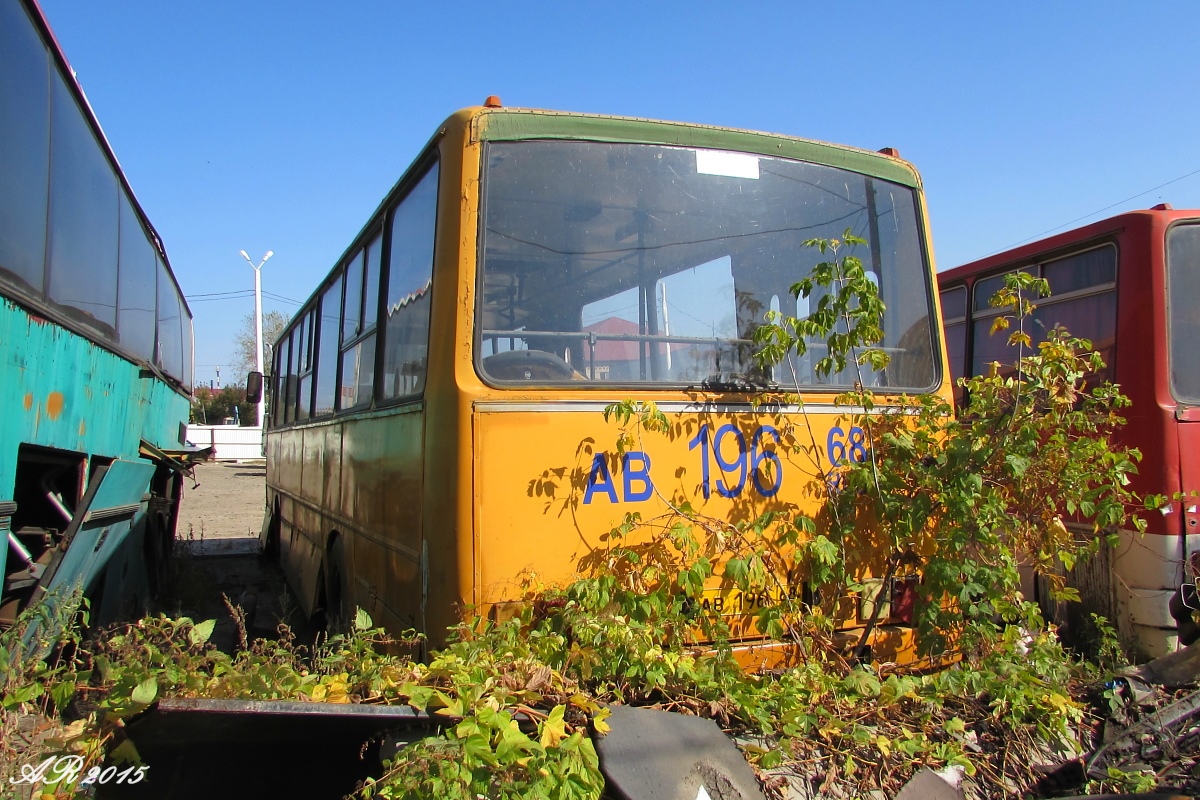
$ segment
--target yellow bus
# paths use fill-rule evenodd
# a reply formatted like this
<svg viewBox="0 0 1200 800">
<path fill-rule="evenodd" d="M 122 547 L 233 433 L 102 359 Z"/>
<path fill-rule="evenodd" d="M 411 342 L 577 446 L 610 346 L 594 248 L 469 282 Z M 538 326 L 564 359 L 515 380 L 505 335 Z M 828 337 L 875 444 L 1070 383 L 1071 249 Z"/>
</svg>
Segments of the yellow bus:
<svg viewBox="0 0 1200 800">
<path fill-rule="evenodd" d="M 522 575 L 563 585 L 628 512 L 649 520 L 684 499 L 701 514 L 742 521 L 771 509 L 814 511 L 830 456 L 863 457 L 863 433 L 833 398 L 860 380 L 886 403 L 904 393 L 939 392 L 948 397 L 925 205 L 918 173 L 892 150 L 872 152 L 785 136 L 701 125 L 503 107 L 491 97 L 484 106 L 459 110 L 442 124 L 276 343 L 271 383 L 264 548 L 277 553 L 304 612 L 345 615 L 359 605 L 390 630 L 418 629 L 436 645 L 467 610 L 494 617 L 520 596 Z M 886 306 L 883 347 L 892 357 L 886 369 L 818 378 L 812 367 L 822 352 L 815 346 L 788 370 L 755 370 L 751 337 L 769 309 L 804 318 L 815 298 L 797 299 L 788 289 L 823 258 L 805 240 L 841 236 L 847 228 L 866 240 L 859 253 Z M 652 401 L 686 436 L 647 436 L 623 453 L 604 408 L 623 400 Z M 912 642 L 895 612 L 873 634 L 876 657 L 896 656 Z M 818 451 L 795 454 L 786 422 L 801 418 Z M 764 391 L 797 393 L 804 403 L 766 410 L 754 402 Z M 850 631 L 866 625 L 865 612 L 842 620 Z"/>
</svg>

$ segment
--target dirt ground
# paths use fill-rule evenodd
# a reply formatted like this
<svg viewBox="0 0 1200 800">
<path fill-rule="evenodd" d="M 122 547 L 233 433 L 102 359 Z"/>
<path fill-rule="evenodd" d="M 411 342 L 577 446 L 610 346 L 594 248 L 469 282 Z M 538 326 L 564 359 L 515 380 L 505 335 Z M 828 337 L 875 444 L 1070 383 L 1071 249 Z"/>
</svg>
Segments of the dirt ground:
<svg viewBox="0 0 1200 800">
<path fill-rule="evenodd" d="M 177 535 L 179 540 L 205 541 L 217 539 L 258 538 L 262 526 L 265 501 L 265 462 L 211 462 L 198 464 L 195 469 L 195 481 L 185 478 Z"/>
<path fill-rule="evenodd" d="M 298 605 L 290 598 L 277 564 L 266 561 L 259 554 L 259 539 L 265 499 L 265 466 L 264 462 L 209 462 L 196 465 L 193 479 L 185 479 L 177 536 L 176 563 L 169 594 L 161 599 L 162 609 L 169 615 L 218 620 L 212 642 L 227 652 L 234 653 L 238 631 L 229 606 L 238 607 L 244 614 L 245 633 L 253 637 L 275 635 L 278 622 L 287 621 L 300 631 L 305 623 L 295 612 Z"/>
</svg>

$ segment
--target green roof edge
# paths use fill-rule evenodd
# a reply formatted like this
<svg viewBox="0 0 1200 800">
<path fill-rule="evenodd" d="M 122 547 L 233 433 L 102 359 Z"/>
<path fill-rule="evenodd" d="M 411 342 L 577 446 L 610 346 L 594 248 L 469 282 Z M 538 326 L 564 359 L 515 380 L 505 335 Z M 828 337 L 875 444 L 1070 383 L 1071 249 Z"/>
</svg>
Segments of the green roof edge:
<svg viewBox="0 0 1200 800">
<path fill-rule="evenodd" d="M 840 168 L 920 189 L 920 177 L 911 165 L 896 158 L 856 148 L 775 134 L 696 124 L 526 109 L 488 109 L 476 118 L 475 132 L 478 139 L 486 141 L 507 141 L 529 139 L 554 139 L 646 143 L 736 151 L 779 157 Z"/>
</svg>

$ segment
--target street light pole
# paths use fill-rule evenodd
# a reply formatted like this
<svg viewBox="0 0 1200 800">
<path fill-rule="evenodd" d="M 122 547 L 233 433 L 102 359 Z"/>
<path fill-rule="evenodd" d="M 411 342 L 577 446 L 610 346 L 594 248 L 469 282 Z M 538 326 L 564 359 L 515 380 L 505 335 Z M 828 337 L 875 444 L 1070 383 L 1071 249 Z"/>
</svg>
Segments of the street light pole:
<svg viewBox="0 0 1200 800">
<path fill-rule="evenodd" d="M 239 252 L 254 270 L 255 280 L 254 288 L 255 306 L 255 361 L 256 369 L 261 375 L 264 371 L 263 354 L 262 308 L 261 299 L 261 268 L 272 255 L 273 251 L 268 250 L 259 264 L 255 265 L 244 249 Z M 260 428 L 264 427 L 265 407 L 265 390 L 260 396 L 257 406 L 257 423 Z"/>
</svg>

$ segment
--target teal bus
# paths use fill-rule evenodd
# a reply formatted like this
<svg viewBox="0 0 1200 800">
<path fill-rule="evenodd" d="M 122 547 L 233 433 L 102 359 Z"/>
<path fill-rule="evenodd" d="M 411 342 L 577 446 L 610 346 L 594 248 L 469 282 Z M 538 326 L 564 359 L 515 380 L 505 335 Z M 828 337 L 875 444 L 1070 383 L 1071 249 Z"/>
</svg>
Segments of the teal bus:
<svg viewBox="0 0 1200 800">
<path fill-rule="evenodd" d="M 167 578 L 184 465 L 176 458 L 184 448 L 192 369 L 192 319 L 161 242 L 134 195 L 36 0 L 0 0 L 0 535 L 7 541 L 0 551 L 3 580 L 0 628 L 11 626 L 24 608 L 81 588 L 91 599 L 93 620 L 117 619 L 138 609 Z"/>
</svg>

